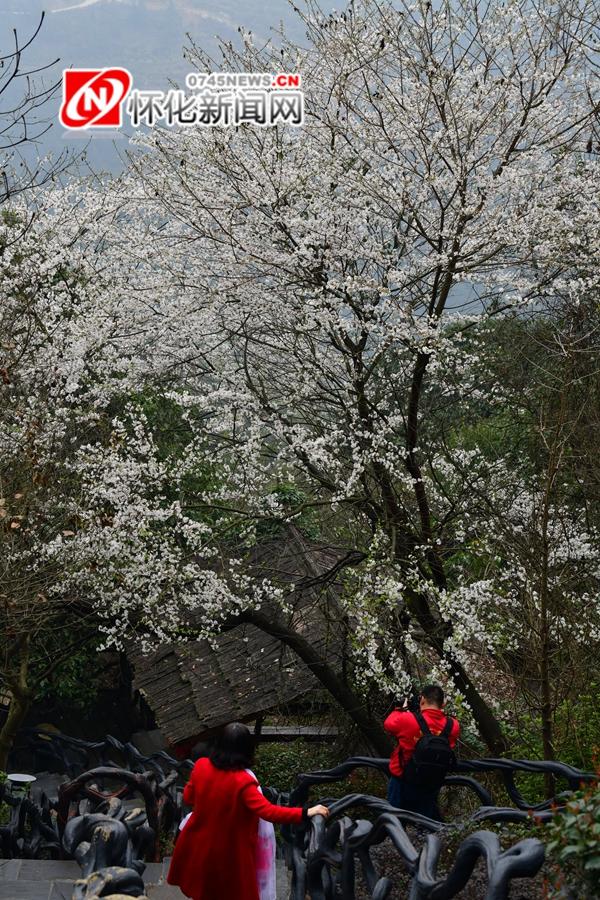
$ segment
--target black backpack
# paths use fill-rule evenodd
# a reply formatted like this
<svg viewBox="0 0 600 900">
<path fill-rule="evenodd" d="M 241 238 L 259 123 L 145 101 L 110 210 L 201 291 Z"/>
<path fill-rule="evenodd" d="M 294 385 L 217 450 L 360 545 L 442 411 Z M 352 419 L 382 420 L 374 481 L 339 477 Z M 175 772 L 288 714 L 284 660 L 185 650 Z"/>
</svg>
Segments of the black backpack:
<svg viewBox="0 0 600 900">
<path fill-rule="evenodd" d="M 405 768 L 402 776 L 404 780 L 411 784 L 425 788 L 440 788 L 448 772 L 456 767 L 456 756 L 450 746 L 449 739 L 454 720 L 449 716 L 440 735 L 433 735 L 421 712 L 413 712 L 422 734 L 415 747 L 414 751 Z"/>
</svg>

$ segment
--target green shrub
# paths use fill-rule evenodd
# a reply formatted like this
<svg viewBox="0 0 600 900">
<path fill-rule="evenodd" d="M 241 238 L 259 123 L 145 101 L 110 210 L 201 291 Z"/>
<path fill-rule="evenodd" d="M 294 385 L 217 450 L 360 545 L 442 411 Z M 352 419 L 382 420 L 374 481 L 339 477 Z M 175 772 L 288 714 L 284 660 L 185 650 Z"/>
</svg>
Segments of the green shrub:
<svg viewBox="0 0 600 900">
<path fill-rule="evenodd" d="M 49 678 L 41 679 L 38 683 L 36 693 L 36 700 L 47 705 L 56 704 L 73 709 L 82 710 L 90 709 L 97 698 L 100 684 L 100 675 L 98 669 L 98 657 L 96 649 L 87 644 L 76 650 L 56 668 Z"/>
<path fill-rule="evenodd" d="M 552 865 L 552 883 L 550 887 L 550 897 L 576 898 L 580 900 L 591 900 L 600 896 L 600 784 L 595 783 L 578 792 L 574 793 L 562 811 L 558 811 L 546 829 L 546 847 L 549 860 Z"/>
<path fill-rule="evenodd" d="M 260 783 L 266 787 L 273 787 L 280 791 L 289 791 L 296 783 L 296 777 L 299 773 L 308 772 L 329 768 L 337 764 L 337 760 L 333 756 L 331 748 L 324 744 L 310 743 L 299 739 L 288 743 L 270 743 L 260 744 L 257 750 L 254 770 Z"/>
<path fill-rule="evenodd" d="M 468 837 L 482 830 L 490 831 L 498 836 L 502 851 L 508 850 L 521 840 L 534 837 L 542 840 L 544 836 L 540 832 L 540 828 L 532 816 L 527 822 L 519 823 L 483 822 L 447 822 L 444 829 L 440 834 L 443 848 L 440 858 L 440 863 L 450 867 L 453 863 L 460 846 Z"/>
<path fill-rule="evenodd" d="M 306 742 L 299 739 L 288 743 L 261 744 L 258 748 L 254 770 L 261 784 L 266 787 L 274 787 L 281 791 L 290 791 L 296 784 L 297 775 L 335 767 L 345 758 L 337 746 Z M 387 779 L 374 770 L 366 769 L 358 769 L 339 782 L 314 786 L 311 790 L 311 798 L 315 800 L 320 797 L 341 797 L 351 793 L 360 793 L 385 797 L 387 786 Z"/>
<path fill-rule="evenodd" d="M 597 702 L 600 685 L 597 681 L 590 681 L 587 689 L 579 694 L 576 702 L 566 699 L 556 708 L 554 716 L 554 735 L 553 740 L 556 759 L 587 772 L 594 771 L 595 761 L 600 751 L 600 707 Z M 522 714 L 518 720 L 518 726 L 505 726 L 505 732 L 510 744 L 510 757 L 514 759 L 544 759 L 541 737 L 541 722 L 537 716 Z M 546 799 L 543 775 L 518 773 L 515 778 L 516 785 L 528 801 L 534 804 Z M 566 783 L 558 779 L 556 787 L 557 792 L 568 789 Z"/>
<path fill-rule="evenodd" d="M 0 801 L 0 825 L 4 825 L 7 824 L 10 818 L 10 807 L 5 803 Z M 7 776 L 5 772 L 0 771 L 0 785 L 3 785 L 6 781 Z"/>
</svg>

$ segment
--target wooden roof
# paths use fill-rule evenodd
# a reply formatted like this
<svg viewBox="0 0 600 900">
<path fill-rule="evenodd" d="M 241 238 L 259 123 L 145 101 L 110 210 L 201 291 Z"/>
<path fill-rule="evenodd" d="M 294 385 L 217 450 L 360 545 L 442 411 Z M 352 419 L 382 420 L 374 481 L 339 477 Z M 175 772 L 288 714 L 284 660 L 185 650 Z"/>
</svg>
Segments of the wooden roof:
<svg viewBox="0 0 600 900">
<path fill-rule="evenodd" d="M 167 739 L 174 744 L 208 736 L 221 726 L 231 721 L 248 720 L 275 707 L 286 704 L 316 686 L 316 679 L 295 654 L 279 641 L 250 624 L 241 624 L 218 636 L 214 642 L 202 641 L 165 645 L 146 657 L 133 647 L 127 653 L 135 672 L 135 684 L 153 710 L 159 727 Z M 247 569 L 258 579 L 269 578 L 280 584 L 288 584 L 291 590 L 290 611 L 284 615 L 286 621 L 330 656 L 340 644 L 339 632 L 329 629 L 330 606 L 336 603 L 336 585 L 324 589 L 315 587 L 313 580 L 333 567 L 343 554 L 338 550 L 309 542 L 296 528 L 289 528 L 283 536 L 262 543 L 251 552 Z"/>
</svg>

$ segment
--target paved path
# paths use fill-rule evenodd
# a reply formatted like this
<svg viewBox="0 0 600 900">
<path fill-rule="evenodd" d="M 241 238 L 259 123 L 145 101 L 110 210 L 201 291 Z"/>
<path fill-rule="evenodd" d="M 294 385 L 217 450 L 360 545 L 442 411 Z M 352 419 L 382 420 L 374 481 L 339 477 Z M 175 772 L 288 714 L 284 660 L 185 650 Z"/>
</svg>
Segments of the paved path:
<svg viewBox="0 0 600 900">
<path fill-rule="evenodd" d="M 71 900 L 73 883 L 80 875 L 79 865 L 73 861 L 4 860 L 0 860 L 0 900 Z"/>
<path fill-rule="evenodd" d="M 74 881 L 80 877 L 80 869 L 75 861 L 0 860 L 0 900 L 71 900 Z M 147 897 L 151 900 L 185 900 L 184 896 L 178 889 L 165 884 L 165 876 L 169 862 L 168 858 L 161 863 L 148 863 L 144 873 Z M 277 860 L 277 900 L 288 900 L 289 892 L 289 884 L 288 873 L 282 860 Z"/>
<path fill-rule="evenodd" d="M 156 883 L 149 883 L 145 872 L 144 877 L 147 884 L 147 895 L 150 900 L 184 900 L 184 896 L 178 889 L 164 883 L 164 874 L 168 866 L 168 860 L 165 860 L 162 878 Z M 283 860 L 277 860 L 277 900 L 289 900 L 289 876 Z M 223 898 L 223 900 L 229 900 L 229 898 Z"/>
</svg>

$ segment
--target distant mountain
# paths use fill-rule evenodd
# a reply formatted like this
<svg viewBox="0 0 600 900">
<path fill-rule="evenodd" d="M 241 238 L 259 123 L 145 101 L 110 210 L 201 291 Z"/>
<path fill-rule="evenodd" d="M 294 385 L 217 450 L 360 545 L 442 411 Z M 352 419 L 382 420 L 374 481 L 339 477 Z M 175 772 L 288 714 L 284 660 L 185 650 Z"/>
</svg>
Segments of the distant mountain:
<svg viewBox="0 0 600 900">
<path fill-rule="evenodd" d="M 187 32 L 191 33 L 195 41 L 210 50 L 216 48 L 215 37 L 235 38 L 239 24 L 268 39 L 272 26 L 283 20 L 292 32 L 299 32 L 299 24 L 287 0 L 248 0 L 242 5 L 236 0 L 123 0 L 0 0 L 0 43 L 5 44 L 9 27 L 16 26 L 23 33 L 32 28 L 42 11 L 46 10 L 46 20 L 35 50 L 43 48 L 58 51 L 64 64 L 80 66 L 106 63 L 106 53 L 120 53 L 138 63 L 142 69 L 167 72 L 168 63 L 181 60 L 181 52 Z M 174 77 L 171 69 L 167 77 Z"/>
<path fill-rule="evenodd" d="M 268 39 L 271 27 L 283 20 L 291 35 L 302 36 L 302 29 L 287 0 L 247 0 L 243 5 L 237 0 L 0 0 L 0 53 L 12 45 L 12 27 L 16 27 L 22 41 L 33 33 L 43 9 L 46 13 L 42 30 L 29 50 L 26 59 L 29 68 L 45 64 L 59 57 L 60 61 L 53 71 L 55 80 L 59 77 L 63 68 L 125 66 L 133 73 L 135 86 L 145 89 L 164 89 L 171 80 L 183 84 L 189 66 L 183 58 L 183 47 L 187 42 L 186 33 L 190 33 L 196 43 L 212 54 L 217 50 L 216 35 L 227 40 L 238 38 L 238 24 L 250 29 L 258 36 Z M 58 152 L 67 145 L 81 147 L 85 138 L 65 133 L 56 120 L 59 100 L 47 114 L 56 123 L 43 140 L 42 151 Z M 119 169 L 120 162 L 110 140 L 95 136 L 90 143 L 88 156 L 93 168 Z"/>
</svg>

